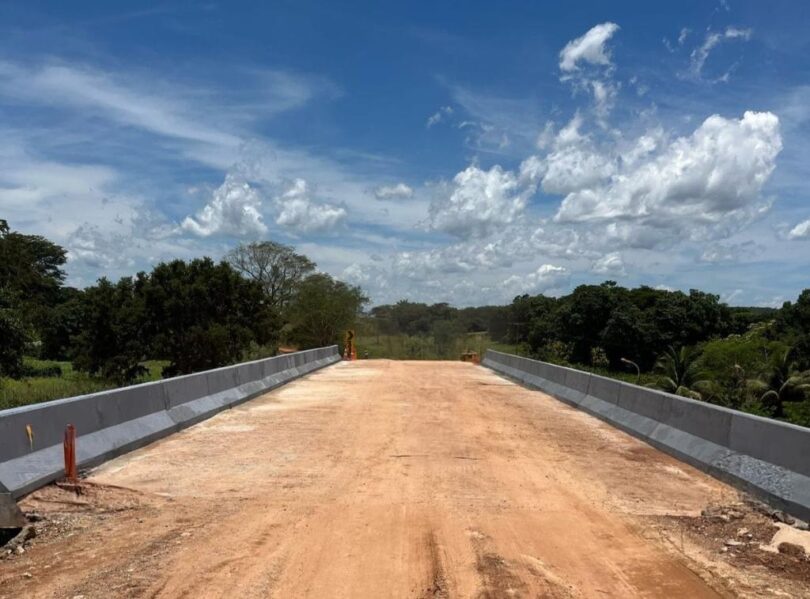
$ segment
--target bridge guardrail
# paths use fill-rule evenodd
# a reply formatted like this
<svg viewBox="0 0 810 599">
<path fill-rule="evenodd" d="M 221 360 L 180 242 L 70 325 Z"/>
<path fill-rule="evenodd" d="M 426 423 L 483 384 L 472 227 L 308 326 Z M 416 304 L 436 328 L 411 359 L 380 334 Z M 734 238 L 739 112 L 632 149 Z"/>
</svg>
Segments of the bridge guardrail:
<svg viewBox="0 0 810 599">
<path fill-rule="evenodd" d="M 64 475 L 63 437 L 66 424 L 74 424 L 77 429 L 77 462 L 80 467 L 90 467 L 153 442 L 299 377 L 341 360 L 337 345 L 254 361 L 164 380 L 0 411 L 0 491 L 15 499 Z M 27 425 L 33 435 L 28 436 Z"/>
</svg>

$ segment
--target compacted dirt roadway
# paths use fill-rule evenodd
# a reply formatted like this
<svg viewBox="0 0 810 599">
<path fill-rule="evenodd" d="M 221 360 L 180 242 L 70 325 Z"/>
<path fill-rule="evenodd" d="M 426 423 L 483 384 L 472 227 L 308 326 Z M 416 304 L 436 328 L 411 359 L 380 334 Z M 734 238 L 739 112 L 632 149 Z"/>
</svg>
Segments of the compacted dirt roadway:
<svg viewBox="0 0 810 599">
<path fill-rule="evenodd" d="M 721 559 L 663 523 L 663 518 L 696 516 L 708 505 L 731 505 L 740 499 L 734 490 L 620 432 L 541 393 L 521 388 L 484 368 L 460 362 L 404 362 L 368 360 L 331 366 L 150 446 L 107 463 L 90 474 L 81 495 L 52 486 L 30 495 L 22 505 L 50 522 L 24 554 L 0 562 L 0 597 L 279 597 L 349 598 L 542 597 L 708 597 L 768 594 L 775 579 L 765 570 L 755 576 Z M 801 595 L 803 587 L 787 582 L 780 596 Z"/>
</svg>

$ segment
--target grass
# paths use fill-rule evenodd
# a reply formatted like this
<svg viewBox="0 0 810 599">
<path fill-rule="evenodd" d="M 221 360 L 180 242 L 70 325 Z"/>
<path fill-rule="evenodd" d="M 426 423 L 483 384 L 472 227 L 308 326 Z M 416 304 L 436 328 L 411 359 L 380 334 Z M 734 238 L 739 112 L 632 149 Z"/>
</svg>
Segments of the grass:
<svg viewBox="0 0 810 599">
<path fill-rule="evenodd" d="M 58 365 L 62 371 L 62 377 L 28 377 L 20 379 L 0 378 L 0 410 L 96 392 L 117 387 L 115 382 L 73 370 L 71 362 L 41 360 L 25 357 L 26 364 L 38 368 Z M 165 361 L 150 360 L 143 363 L 149 372 L 135 383 L 139 383 L 160 379 Z"/>
</svg>

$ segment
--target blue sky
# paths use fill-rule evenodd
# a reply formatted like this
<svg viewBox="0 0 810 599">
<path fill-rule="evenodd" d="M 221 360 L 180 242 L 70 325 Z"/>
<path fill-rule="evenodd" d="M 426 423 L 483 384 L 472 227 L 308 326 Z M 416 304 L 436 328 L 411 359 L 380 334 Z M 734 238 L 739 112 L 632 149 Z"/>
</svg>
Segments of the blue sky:
<svg viewBox="0 0 810 599">
<path fill-rule="evenodd" d="M 239 241 L 271 239 L 295 245 L 325 271 L 365 288 L 375 303 L 407 299 L 463 305 L 507 302 L 519 292 L 561 294 L 581 283 L 614 279 L 623 284 L 710 290 L 733 304 L 779 305 L 807 287 L 810 262 L 810 37 L 810 5 L 803 2 L 633 2 L 273 3 L 51 3 L 0 3 L 0 213 L 15 229 L 44 235 L 69 248 L 68 282 L 83 287 L 103 275 L 117 278 L 174 257 L 221 256 Z"/>
</svg>

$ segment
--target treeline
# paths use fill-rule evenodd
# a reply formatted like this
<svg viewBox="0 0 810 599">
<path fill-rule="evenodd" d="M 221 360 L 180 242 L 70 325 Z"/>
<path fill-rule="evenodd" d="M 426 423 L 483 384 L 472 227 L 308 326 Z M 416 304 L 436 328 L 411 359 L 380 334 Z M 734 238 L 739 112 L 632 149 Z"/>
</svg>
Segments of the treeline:
<svg viewBox="0 0 810 599">
<path fill-rule="evenodd" d="M 316 264 L 290 247 L 269 241 L 238 246 L 217 264 L 208 257 L 189 261 L 175 260 L 114 282 L 104 278 L 84 290 L 64 286 L 66 250 L 44 238 L 12 231 L 5 221 L 0 220 L 0 376 L 18 378 L 27 374 L 23 356 L 72 362 L 73 369 L 120 383 L 132 382 L 145 374 L 145 360 L 164 360 L 163 377 L 214 368 L 246 359 L 274 355 L 280 342 L 304 349 L 339 342 L 343 331 L 352 326 L 366 299 L 361 290 L 316 271 Z"/>
<path fill-rule="evenodd" d="M 469 333 L 487 333 L 498 340 L 506 335 L 507 306 L 491 306 L 456 308 L 446 303 L 428 304 L 403 300 L 395 304 L 374 306 L 365 316 L 364 324 L 371 325 L 374 334 L 390 335 L 400 335 L 420 339 L 430 339 L 434 357 L 458 358 L 451 352 L 456 349 L 457 341 Z M 413 348 L 419 348 L 417 343 Z"/>
<path fill-rule="evenodd" d="M 608 367 L 623 369 L 622 359 L 636 361 L 644 372 L 651 369 L 660 355 L 670 346 L 688 346 L 710 339 L 747 331 L 751 324 L 773 318 L 776 310 L 753 308 L 731 308 L 720 302 L 717 296 L 693 290 L 688 294 L 645 287 L 626 289 L 609 281 L 600 285 L 585 285 L 578 287 L 570 294 L 559 298 L 524 295 L 516 297 L 510 305 L 456 308 L 445 303 L 429 304 L 406 301 L 373 307 L 368 314 L 379 332 L 390 335 L 429 336 L 440 339 L 455 335 L 485 332 L 491 341 L 521 346 L 535 357 L 568 361 L 583 365 L 601 364 L 606 358 Z"/>
<path fill-rule="evenodd" d="M 523 346 L 528 354 L 544 360 L 587 368 L 657 387 L 678 394 L 766 416 L 781 418 L 810 427 L 810 289 L 803 291 L 796 302 L 786 302 L 780 309 L 728 307 L 717 296 L 694 290 L 687 293 L 641 287 L 629 290 L 609 281 L 599 285 L 582 285 L 564 297 L 520 296 L 509 307 L 509 340 Z"/>
<path fill-rule="evenodd" d="M 188 373 L 273 354 L 281 344 L 303 349 L 341 342 L 345 331 L 357 326 L 361 357 L 456 358 L 460 352 L 495 347 L 655 386 L 682 395 L 810 426 L 810 289 L 778 309 L 729 307 L 713 295 L 692 289 L 689 293 L 641 287 L 628 289 L 609 281 L 599 285 L 582 285 L 561 298 L 521 295 L 508 305 L 456 308 L 445 303 L 429 304 L 405 301 L 361 311 L 367 300 L 362 291 L 317 271 L 313 262 L 290 247 L 268 241 L 237 246 L 219 264 L 208 258 L 168 262 L 114 282 L 103 278 L 90 288 L 76 289 L 64 285 L 66 250 L 44 238 L 13 231 L 0 219 L 0 377 L 52 376 L 53 365 L 36 366 L 29 358 L 69 361 L 77 372 L 119 384 L 138 380 L 154 361 L 161 361 L 163 376 Z"/>
<path fill-rule="evenodd" d="M 692 289 L 689 293 L 642 287 L 627 289 L 609 281 L 600 285 L 580 285 L 572 293 L 558 298 L 524 295 L 516 297 L 510 305 L 458 309 L 443 303 L 430 305 L 406 301 L 372 308 L 366 317 L 376 334 L 401 335 L 415 341 L 427 339 L 440 357 L 449 357 L 448 351 L 465 346 L 477 349 L 472 333 L 486 334 L 487 345 L 505 344 L 505 349 L 547 361 L 592 370 L 705 401 L 810 426 L 810 289 L 804 291 L 794 303 L 788 302 L 780 309 L 728 307 L 717 296 Z"/>
<path fill-rule="evenodd" d="M 623 368 L 623 359 L 637 363 L 643 372 L 651 369 L 660 355 L 669 347 L 691 346 L 707 340 L 746 332 L 751 324 L 771 318 L 775 310 L 733 309 L 720 302 L 718 296 L 694 290 L 687 293 L 655 289 L 644 286 L 633 289 L 623 288 L 610 280 L 600 285 L 581 285 L 570 294 L 557 299 L 543 296 L 522 296 L 515 298 L 510 308 L 511 334 L 515 342 L 527 344 L 531 352 L 539 357 L 562 358 L 578 364 L 590 365 L 607 361 L 606 365 L 614 369 Z"/>
<path fill-rule="evenodd" d="M 720 302 L 717 296 L 693 290 L 688 294 L 678 291 L 659 290 L 644 286 L 628 290 L 609 281 L 599 285 L 581 285 L 568 295 L 559 298 L 524 295 L 516 297 L 510 305 L 456 308 L 446 303 L 428 304 L 404 300 L 394 304 L 373 307 L 367 315 L 379 333 L 391 335 L 430 336 L 441 339 L 449 336 L 486 332 L 491 341 L 520 346 L 535 357 L 562 360 L 583 365 L 601 364 L 607 358 L 607 365 L 615 369 L 623 368 L 622 359 L 636 361 L 644 372 L 651 369 L 660 355 L 669 347 L 689 346 L 714 338 L 747 332 L 752 324 L 774 318 L 778 310 L 763 308 L 732 308 Z"/>
</svg>

